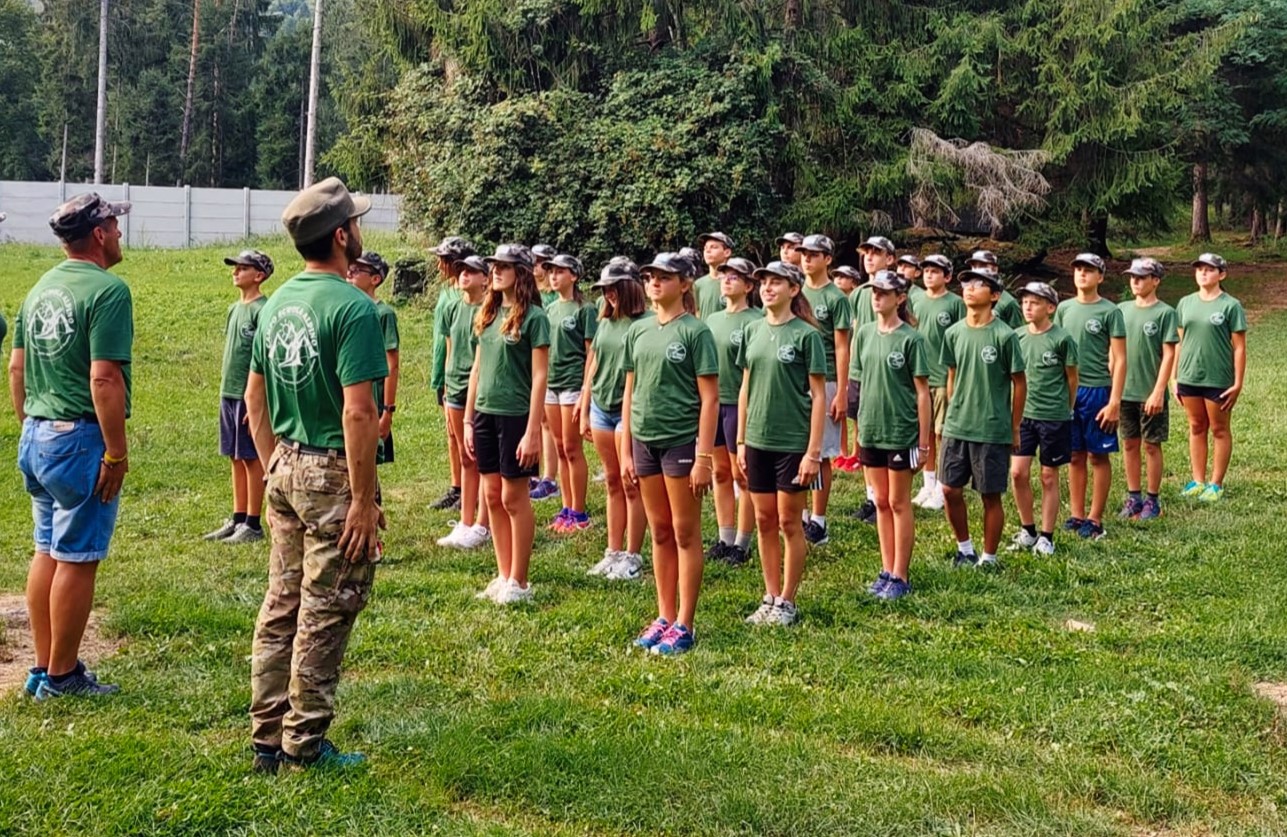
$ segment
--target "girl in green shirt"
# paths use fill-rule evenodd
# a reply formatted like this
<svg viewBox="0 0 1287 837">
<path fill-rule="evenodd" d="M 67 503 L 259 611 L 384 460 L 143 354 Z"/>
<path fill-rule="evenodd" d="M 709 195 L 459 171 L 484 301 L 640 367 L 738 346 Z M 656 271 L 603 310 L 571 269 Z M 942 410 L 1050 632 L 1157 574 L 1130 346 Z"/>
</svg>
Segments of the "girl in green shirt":
<svg viewBox="0 0 1287 837">
<path fill-rule="evenodd" d="M 447 236 L 433 249 L 438 275 L 442 282 L 434 308 L 432 357 L 431 362 L 430 385 L 444 414 L 444 423 L 449 425 L 449 418 L 444 402 L 446 355 L 446 336 L 460 293 L 458 289 L 459 262 L 475 253 L 473 245 L 459 236 Z M 457 438 L 453 437 L 448 426 L 448 454 L 451 477 L 450 488 L 430 507 L 436 510 L 459 508 L 461 501 L 461 451 Z"/>
<path fill-rule="evenodd" d="M 530 492 L 533 500 L 542 500 L 560 493 L 556 478 L 559 462 L 555 435 L 544 413 L 542 419 L 542 458 L 539 478 L 532 481 L 530 485 Z M 534 277 L 540 294 L 540 306 L 544 308 L 557 300 L 558 295 L 550 286 L 550 277 L 553 271 L 549 263 L 558 253 L 552 245 L 538 243 L 531 247 Z"/>
<path fill-rule="evenodd" d="M 546 313 L 551 325 L 550 377 L 545 400 L 545 420 L 553 436 L 557 454 L 563 507 L 547 528 L 559 535 L 589 528 L 591 521 L 585 509 L 588 474 L 577 418 L 580 414 L 580 400 L 584 382 L 586 357 L 595 332 L 597 313 L 594 305 L 587 301 L 577 283 L 583 271 L 582 263 L 572 255 L 558 254 L 547 265 L 550 289 L 556 294 L 555 300 L 547 304 Z"/>
</svg>

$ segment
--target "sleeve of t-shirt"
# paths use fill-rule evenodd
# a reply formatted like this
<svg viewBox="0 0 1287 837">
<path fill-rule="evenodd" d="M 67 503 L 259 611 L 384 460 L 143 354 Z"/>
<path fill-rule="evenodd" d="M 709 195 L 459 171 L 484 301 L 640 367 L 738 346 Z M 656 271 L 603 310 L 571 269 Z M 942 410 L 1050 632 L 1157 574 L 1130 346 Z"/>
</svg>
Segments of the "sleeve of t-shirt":
<svg viewBox="0 0 1287 837">
<path fill-rule="evenodd" d="M 1003 340 L 1005 350 L 1009 355 L 1009 363 L 1008 365 L 1010 374 L 1014 374 L 1024 372 L 1026 367 L 1023 355 L 1017 335 L 1013 331 L 1009 331 L 1005 336 Z"/>
<path fill-rule="evenodd" d="M 1064 357 L 1064 363 L 1065 367 L 1074 367 L 1078 365 L 1078 346 L 1076 342 L 1070 335 L 1065 332 L 1061 339 L 1061 345 Z"/>
<path fill-rule="evenodd" d="M 910 365 L 914 377 L 928 377 L 930 372 L 927 343 L 923 336 L 915 331 L 913 336 L 909 341 L 908 352 L 910 356 L 906 359 Z"/>
<path fill-rule="evenodd" d="M 803 346 L 807 355 L 807 367 L 810 375 L 820 375 L 825 376 L 827 372 L 827 361 L 824 343 L 820 332 L 811 327 L 804 335 Z"/>
<path fill-rule="evenodd" d="M 397 314 L 391 309 L 383 309 L 380 314 L 384 345 L 386 351 L 397 351 L 399 347 L 399 332 Z M 444 332 L 444 337 L 448 336 Z"/>
<path fill-rule="evenodd" d="M 833 296 L 828 304 L 834 330 L 839 331 L 847 331 L 853 329 L 854 316 L 853 307 L 842 293 Z"/>
<path fill-rule="evenodd" d="M 25 346 L 25 336 L 24 332 L 22 307 L 20 306 L 15 316 L 14 327 L 14 336 L 12 344 L 14 349 L 23 349 Z"/>
<path fill-rule="evenodd" d="M 1244 309 L 1240 302 L 1235 300 L 1231 302 L 1229 315 L 1230 329 L 1232 333 L 1238 333 L 1247 331 L 1247 322 Z"/>
<path fill-rule="evenodd" d="M 383 379 L 389 374 L 378 313 L 372 304 L 350 304 L 340 309 L 337 315 L 341 318 L 336 333 L 338 339 L 337 354 L 337 372 L 341 386 L 350 386 L 367 381 Z M 256 348 L 261 343 L 257 334 Z"/>
<path fill-rule="evenodd" d="M 597 309 L 591 304 L 588 303 L 581 308 L 579 313 L 582 321 L 581 325 L 585 341 L 592 341 L 597 331 Z"/>
<path fill-rule="evenodd" d="M 743 329 L 743 337 L 740 343 L 738 343 L 733 364 L 739 369 L 745 369 L 747 365 L 746 358 L 746 348 L 750 341 L 755 328 L 755 323 L 752 322 L 745 325 Z"/>
<path fill-rule="evenodd" d="M 859 327 L 854 332 L 851 348 L 851 353 L 849 371 L 850 378 L 860 379 L 862 371 L 862 361 L 861 363 L 864 331 L 864 327 Z"/>
<path fill-rule="evenodd" d="M 1108 332 L 1111 338 L 1125 338 L 1126 334 L 1126 329 L 1124 320 L 1124 316 L 1119 308 L 1113 306 L 1107 317 Z"/>
<path fill-rule="evenodd" d="M 1163 312 L 1160 324 L 1160 329 L 1163 336 L 1163 343 L 1176 343 L 1180 340 L 1177 329 L 1178 325 L 1178 316 L 1175 310 L 1168 310 Z"/>
<path fill-rule="evenodd" d="M 623 372 L 634 372 L 633 355 L 633 348 L 637 333 L 637 326 L 638 320 L 627 329 L 622 341 L 622 345 L 623 349 L 620 364 Z"/>
<path fill-rule="evenodd" d="M 132 353 L 133 328 L 132 299 L 128 286 L 123 282 L 113 282 L 94 297 L 89 313 L 90 360 L 102 360 L 130 362 Z"/>
<path fill-rule="evenodd" d="M 719 369 L 717 348 L 711 331 L 702 323 L 699 328 L 694 328 L 690 343 L 690 350 L 693 354 L 694 371 L 697 376 L 716 375 Z"/>
<path fill-rule="evenodd" d="M 1066 310 L 1065 304 L 1060 303 L 1057 307 L 1053 320 L 1054 323 L 1062 328 L 1064 317 Z"/>
<path fill-rule="evenodd" d="M 940 352 L 940 362 L 945 366 L 951 368 L 956 368 L 957 364 L 953 344 L 953 326 L 944 332 L 944 336 Z"/>
<path fill-rule="evenodd" d="M 543 309 L 535 308 L 530 310 L 524 326 L 527 331 L 529 342 L 532 348 L 542 348 L 550 346 L 550 332 L 549 321 Z"/>
</svg>

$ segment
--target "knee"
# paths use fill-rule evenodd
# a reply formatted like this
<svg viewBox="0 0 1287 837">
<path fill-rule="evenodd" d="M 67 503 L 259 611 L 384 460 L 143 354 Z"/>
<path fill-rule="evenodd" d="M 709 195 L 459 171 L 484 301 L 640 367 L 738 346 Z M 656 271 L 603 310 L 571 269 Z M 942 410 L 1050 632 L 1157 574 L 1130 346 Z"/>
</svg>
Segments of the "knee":
<svg viewBox="0 0 1287 837">
<path fill-rule="evenodd" d="M 700 551 L 701 547 L 701 533 L 699 525 L 674 529 L 674 536 L 677 548 L 684 551 L 696 549 Z"/>
<path fill-rule="evenodd" d="M 944 485 L 942 487 L 944 497 L 946 501 L 955 503 L 961 501 L 963 497 L 963 488 L 955 487 Z"/>
<path fill-rule="evenodd" d="M 1222 441 L 1226 441 L 1232 438 L 1231 428 L 1226 425 L 1212 425 L 1211 430 L 1211 434 L 1214 439 Z"/>
<path fill-rule="evenodd" d="M 672 525 L 668 523 L 655 525 L 651 527 L 651 532 L 654 548 L 658 548 L 669 547 L 675 544 L 675 532 Z"/>
<path fill-rule="evenodd" d="M 717 462 L 713 475 L 715 483 L 724 486 L 731 484 L 732 480 L 732 473 L 730 465 L 722 465 Z"/>
<path fill-rule="evenodd" d="M 526 486 L 521 486 L 522 490 L 508 491 L 501 493 L 501 503 L 507 515 L 513 516 L 531 508 L 531 501 Z"/>
<path fill-rule="evenodd" d="M 1190 416 L 1188 422 L 1191 435 L 1205 435 L 1210 428 L 1210 423 L 1205 415 L 1200 417 Z"/>
<path fill-rule="evenodd" d="M 1029 472 L 1025 470 L 1017 468 L 1012 468 L 1010 473 L 1011 483 L 1017 486 L 1028 484 L 1030 479 Z"/>
<path fill-rule="evenodd" d="M 1087 459 L 1087 453 L 1084 451 L 1076 451 L 1071 454 L 1070 463 L 1073 467 L 1085 468 Z"/>
<path fill-rule="evenodd" d="M 771 531 L 776 530 L 779 526 L 779 515 L 775 509 L 769 509 L 763 510 L 757 509 L 754 514 L 758 531 Z"/>
<path fill-rule="evenodd" d="M 800 515 L 791 515 L 786 518 L 779 519 L 778 515 L 773 515 L 773 522 L 776 527 L 780 527 L 780 530 L 785 537 L 789 539 L 793 539 L 803 534 L 803 524 Z"/>
<path fill-rule="evenodd" d="M 877 494 L 873 500 L 878 511 L 887 513 L 893 510 L 893 505 L 890 498 L 887 494 Z"/>
<path fill-rule="evenodd" d="M 1057 469 L 1052 468 L 1042 467 L 1040 479 L 1043 489 L 1048 492 L 1053 490 L 1057 490 L 1059 486 L 1059 477 Z"/>
<path fill-rule="evenodd" d="M 502 493 L 499 485 L 485 483 L 482 492 L 485 503 L 490 507 L 494 508 L 502 504 Z"/>
</svg>

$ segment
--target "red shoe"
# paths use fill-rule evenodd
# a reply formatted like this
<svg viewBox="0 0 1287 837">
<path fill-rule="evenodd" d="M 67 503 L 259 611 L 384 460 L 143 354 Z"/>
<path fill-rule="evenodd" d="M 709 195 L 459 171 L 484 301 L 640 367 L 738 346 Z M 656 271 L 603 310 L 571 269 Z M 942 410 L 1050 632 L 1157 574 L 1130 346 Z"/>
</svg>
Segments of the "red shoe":
<svg viewBox="0 0 1287 837">
<path fill-rule="evenodd" d="M 833 470 L 848 471 L 849 456 L 840 455 L 833 458 L 832 461 Z"/>
</svg>

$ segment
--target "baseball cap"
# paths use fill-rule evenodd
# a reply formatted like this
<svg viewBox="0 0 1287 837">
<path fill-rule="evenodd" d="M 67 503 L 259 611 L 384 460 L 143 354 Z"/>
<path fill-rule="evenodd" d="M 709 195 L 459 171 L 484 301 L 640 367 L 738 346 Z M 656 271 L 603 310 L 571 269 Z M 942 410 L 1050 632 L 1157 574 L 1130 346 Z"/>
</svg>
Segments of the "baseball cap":
<svg viewBox="0 0 1287 837">
<path fill-rule="evenodd" d="M 1056 290 L 1048 283 L 1034 281 L 1026 284 L 1019 290 L 1017 295 L 1021 298 L 1026 295 L 1030 295 L 1039 297 L 1055 305 L 1059 305 L 1059 296 Z"/>
<path fill-rule="evenodd" d="M 992 251 L 986 250 L 979 250 L 973 252 L 967 262 L 971 265 L 978 263 L 985 264 L 992 266 L 998 266 L 998 260 L 996 256 Z"/>
<path fill-rule="evenodd" d="M 1151 276 L 1161 279 L 1164 275 L 1164 267 L 1158 260 L 1146 257 L 1144 258 L 1133 259 L 1131 265 L 1123 272 L 1132 276 L 1140 277 Z"/>
<path fill-rule="evenodd" d="M 557 254 L 548 260 L 548 266 L 562 268 L 566 269 L 572 272 L 575 277 L 579 278 L 584 274 L 584 269 L 581 261 L 572 255 L 566 254 Z"/>
<path fill-rule="evenodd" d="M 224 264 L 229 266 L 238 265 L 250 266 L 265 274 L 265 277 L 270 277 L 274 271 L 274 265 L 272 259 L 266 254 L 254 249 L 248 249 L 240 252 L 234 257 L 227 257 L 223 259 Z"/>
<path fill-rule="evenodd" d="M 548 261 L 553 259 L 557 255 L 557 251 L 552 246 L 545 244 L 536 244 L 529 249 L 534 260 Z"/>
<path fill-rule="evenodd" d="M 1071 264 L 1073 267 L 1082 266 L 1091 268 L 1100 272 L 1101 274 L 1105 272 L 1105 264 L 1103 259 L 1095 253 L 1082 253 L 1072 260 Z"/>
<path fill-rule="evenodd" d="M 436 255 L 454 263 L 464 259 L 469 256 L 475 255 L 476 250 L 473 244 L 459 236 L 447 236 L 431 251 Z"/>
<path fill-rule="evenodd" d="M 329 235 L 350 219 L 364 215 L 372 208 L 369 197 L 352 195 L 339 177 L 330 177 L 299 192 L 283 210 L 281 220 L 295 244 L 308 244 Z"/>
<path fill-rule="evenodd" d="M 1227 270 L 1227 262 L 1222 256 L 1212 253 L 1202 253 L 1192 264 L 1193 267 L 1204 265 L 1212 267 L 1223 272 Z"/>
<path fill-rule="evenodd" d="M 805 237 L 801 243 L 796 248 L 802 250 L 809 252 L 815 252 L 830 255 L 834 254 L 834 244 L 831 238 L 823 234 L 813 234 Z"/>
<path fill-rule="evenodd" d="M 641 273 L 636 263 L 624 256 L 613 257 L 601 270 L 600 279 L 591 286 L 597 288 L 605 288 L 626 280 L 641 281 Z"/>
<path fill-rule="evenodd" d="M 999 277 L 988 271 L 983 271 L 970 269 L 960 272 L 957 276 L 958 281 L 963 284 L 976 280 L 982 280 L 987 282 L 995 290 L 999 291 L 1003 289 L 1002 283 Z"/>
<path fill-rule="evenodd" d="M 371 251 L 367 251 L 362 253 L 355 263 L 365 265 L 371 268 L 383 279 L 388 275 L 389 267 L 386 261 L 377 252 Z"/>
<path fill-rule="evenodd" d="M 475 255 L 470 255 L 454 262 L 453 266 L 461 270 L 468 270 L 485 274 L 489 271 L 487 265 L 482 257 Z"/>
<path fill-rule="evenodd" d="M 864 276 L 859 270 L 851 266 L 845 265 L 836 268 L 832 273 L 835 275 L 847 277 L 856 283 L 860 283 L 864 281 Z"/>
<path fill-rule="evenodd" d="M 939 254 L 934 254 L 921 259 L 921 267 L 935 267 L 941 270 L 950 277 L 953 272 L 953 265 L 950 259 L 943 255 Z"/>
<path fill-rule="evenodd" d="M 118 217 L 129 213 L 132 205 L 130 202 L 109 202 L 96 193 L 90 192 L 75 196 L 59 206 L 50 217 L 49 222 L 54 234 L 60 239 L 67 242 L 76 241 L 89 235 L 94 229 L 113 217 Z"/>
<path fill-rule="evenodd" d="M 678 251 L 678 255 L 689 263 L 689 269 L 686 274 L 690 278 L 696 278 L 704 272 L 704 256 L 694 248 L 685 246 Z"/>
<path fill-rule="evenodd" d="M 904 254 L 898 258 L 898 264 L 907 264 L 919 269 L 922 265 L 921 261 L 915 256 L 911 254 Z"/>
<path fill-rule="evenodd" d="M 686 257 L 676 252 L 663 252 L 655 255 L 652 261 L 640 268 L 640 273 L 655 272 L 673 273 L 683 277 L 691 276 L 691 261 Z"/>
<path fill-rule="evenodd" d="M 864 286 L 882 290 L 903 293 L 909 288 L 907 282 L 894 271 L 886 270 L 878 270 Z"/>
<path fill-rule="evenodd" d="M 755 265 L 747 259 L 739 257 L 735 257 L 728 260 L 719 266 L 719 270 L 724 271 L 731 271 L 741 275 L 747 278 L 753 278 L 755 271 Z"/>
<path fill-rule="evenodd" d="M 522 265 L 529 268 L 533 267 L 533 259 L 530 250 L 521 244 L 502 244 L 496 248 L 495 252 L 492 256 L 483 258 L 486 264 L 499 263 Z"/>
<path fill-rule="evenodd" d="M 804 237 L 801 233 L 795 232 L 785 232 L 774 241 L 778 246 L 787 243 L 797 246 L 803 242 Z"/>
<path fill-rule="evenodd" d="M 730 236 L 722 232 L 717 231 L 706 233 L 700 236 L 698 241 L 703 244 L 708 240 L 713 240 L 717 241 L 730 250 L 734 249 L 734 243 Z"/>
<path fill-rule="evenodd" d="M 859 246 L 858 250 L 861 251 L 872 249 L 883 251 L 893 255 L 896 251 L 894 244 L 887 238 L 883 236 L 871 236 Z"/>
<path fill-rule="evenodd" d="M 804 286 L 804 273 L 795 265 L 777 260 L 773 260 L 763 267 L 754 270 L 755 279 L 762 279 L 768 276 L 783 278 L 797 285 Z"/>
</svg>

